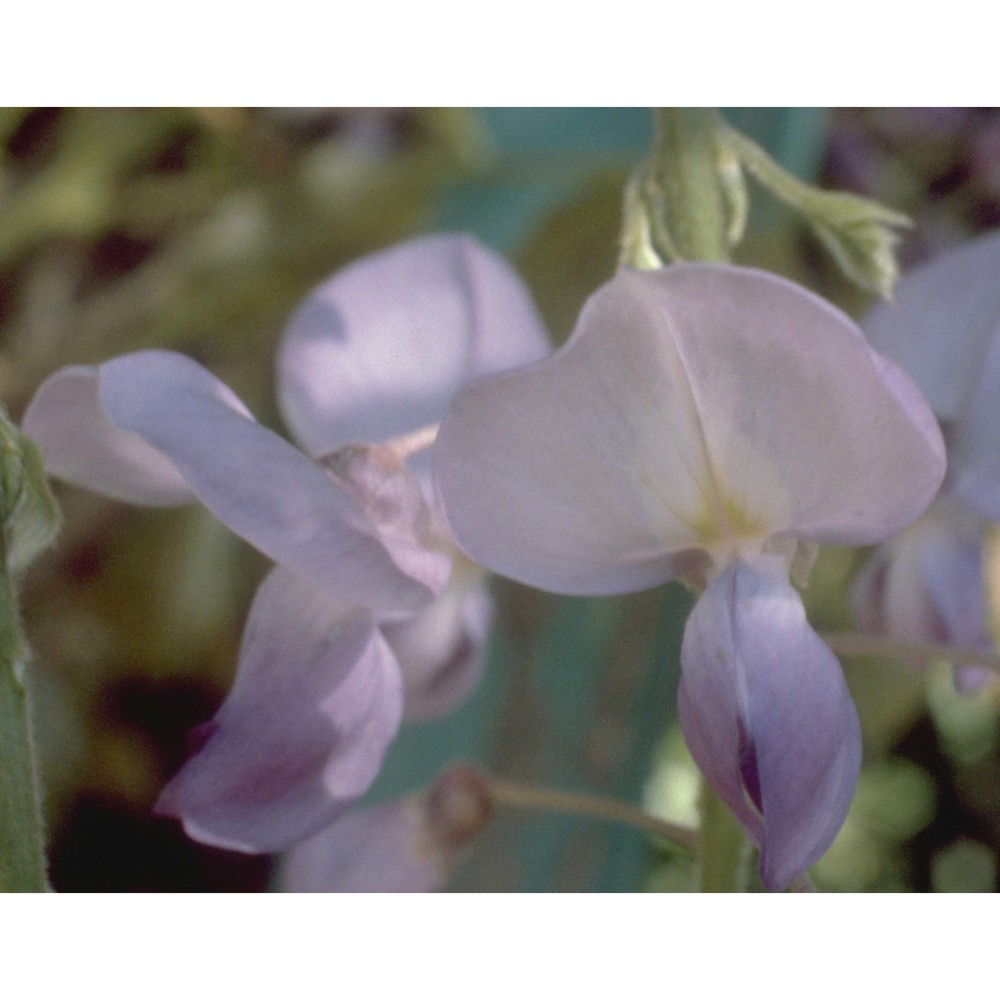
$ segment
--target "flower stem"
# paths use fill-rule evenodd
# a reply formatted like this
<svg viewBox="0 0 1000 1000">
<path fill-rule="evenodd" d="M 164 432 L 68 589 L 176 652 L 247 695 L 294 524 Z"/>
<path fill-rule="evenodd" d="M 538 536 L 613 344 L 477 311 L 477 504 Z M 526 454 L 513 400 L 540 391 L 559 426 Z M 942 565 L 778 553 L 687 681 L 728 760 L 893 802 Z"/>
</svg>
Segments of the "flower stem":
<svg viewBox="0 0 1000 1000">
<path fill-rule="evenodd" d="M 1000 658 L 997 654 L 939 644 L 898 640 L 887 636 L 850 632 L 823 632 L 820 636 L 835 653 L 845 655 L 868 655 L 889 657 L 906 662 L 924 665 L 937 661 L 982 666 L 1000 673 Z"/>
<path fill-rule="evenodd" d="M 606 820 L 634 827 L 693 851 L 697 848 L 698 837 L 695 830 L 661 819 L 627 803 L 597 795 L 544 788 L 516 783 L 491 776 L 485 776 L 486 785 L 491 799 L 495 804 L 515 808 L 577 815 Z"/>
<path fill-rule="evenodd" d="M 719 114 L 713 108 L 657 108 L 655 112 L 654 155 L 658 168 L 658 179 L 664 187 L 663 205 L 669 215 L 672 240 L 684 260 L 726 261 L 729 255 L 725 206 L 716 177 L 718 157 L 715 139 Z"/>
<path fill-rule="evenodd" d="M 642 270 L 653 269 L 684 260 L 727 261 L 730 248 L 739 240 L 745 220 L 746 198 L 738 163 L 719 141 L 721 118 L 714 108 L 658 108 L 654 110 L 654 133 L 651 153 L 633 170 L 624 192 L 620 263 Z"/>
<path fill-rule="evenodd" d="M 742 889 L 748 855 L 748 845 L 737 822 L 723 802 L 716 797 L 706 783 L 703 804 L 708 800 L 713 814 L 701 832 L 660 818 L 627 803 L 602 796 L 527 785 L 485 774 L 476 770 L 481 787 L 493 805 L 534 811 L 560 813 L 610 821 L 635 828 L 699 854 L 702 859 L 701 890 L 712 892 L 729 892 Z M 801 875 L 790 888 L 794 892 L 814 892 L 815 888 L 807 875 Z"/>
<path fill-rule="evenodd" d="M 699 871 L 699 884 L 702 892 L 730 893 L 744 890 L 748 847 L 742 828 L 725 803 L 719 798 L 706 781 L 702 779 L 700 806 L 701 810 L 701 821 L 698 845 Z"/>
<path fill-rule="evenodd" d="M 48 888 L 38 790 L 31 744 L 27 693 L 23 680 L 23 649 L 12 582 L 8 572 L 0 570 L 0 892 L 45 892 Z"/>
</svg>

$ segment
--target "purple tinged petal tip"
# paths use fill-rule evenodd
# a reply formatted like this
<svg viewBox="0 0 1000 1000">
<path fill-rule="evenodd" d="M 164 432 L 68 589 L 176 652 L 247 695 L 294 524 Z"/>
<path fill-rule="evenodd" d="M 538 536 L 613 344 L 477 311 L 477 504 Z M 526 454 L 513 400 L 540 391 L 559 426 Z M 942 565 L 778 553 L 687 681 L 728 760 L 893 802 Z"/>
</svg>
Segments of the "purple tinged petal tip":
<svg viewBox="0 0 1000 1000">
<path fill-rule="evenodd" d="M 260 586 L 245 627 L 236 684 L 215 718 L 197 733 L 198 750 L 162 792 L 156 811 L 180 818 L 191 837 L 212 845 L 249 852 L 277 852 L 316 833 L 357 801 L 374 779 L 401 720 L 403 694 L 397 661 L 366 610 L 339 603 L 290 571 L 276 567 Z"/>
<path fill-rule="evenodd" d="M 697 603 L 685 628 L 679 701 L 681 724 L 692 755 L 713 788 L 731 808 L 761 852 L 761 875 L 768 889 L 784 890 L 826 851 L 844 821 L 854 790 L 861 763 L 860 726 L 837 660 L 806 622 L 801 600 L 775 559 L 754 568 L 738 561 L 714 580 Z"/>
</svg>

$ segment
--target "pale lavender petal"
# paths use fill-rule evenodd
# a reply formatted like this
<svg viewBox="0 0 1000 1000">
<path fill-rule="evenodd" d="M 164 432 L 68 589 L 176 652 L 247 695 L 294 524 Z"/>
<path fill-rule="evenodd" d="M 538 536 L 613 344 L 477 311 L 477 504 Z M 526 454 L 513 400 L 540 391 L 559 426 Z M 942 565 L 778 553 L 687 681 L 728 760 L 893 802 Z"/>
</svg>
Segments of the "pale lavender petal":
<svg viewBox="0 0 1000 1000">
<path fill-rule="evenodd" d="M 977 377 L 955 419 L 949 455 L 951 466 L 951 487 L 954 493 L 982 517 L 991 521 L 1000 521 L 1000 385 L 1000 318 L 977 373 Z M 992 283 L 1000 286 L 1000 281 L 995 274 Z"/>
<path fill-rule="evenodd" d="M 989 633 L 983 542 L 980 536 L 963 535 L 956 533 L 939 535 L 925 546 L 923 571 L 929 595 L 939 615 L 947 637 L 946 642 L 953 647 L 991 654 L 996 649 Z M 959 662 L 955 664 L 956 689 L 967 693 L 979 690 L 996 679 L 996 673 L 985 667 Z"/>
<path fill-rule="evenodd" d="M 922 539 L 927 527 L 919 523 L 875 550 L 852 584 L 850 598 L 853 615 L 860 628 L 871 633 L 887 635 L 906 641 L 927 641 L 938 643 L 946 641 L 946 631 L 929 593 L 925 576 Z"/>
<path fill-rule="evenodd" d="M 994 649 L 989 633 L 981 532 L 974 520 L 957 512 L 951 505 L 935 505 L 929 514 L 895 538 L 879 547 L 853 583 L 851 591 L 851 607 L 861 628 L 909 642 L 925 642 L 986 653 Z M 976 690 L 996 676 L 986 668 L 960 664 L 956 668 L 956 684 L 963 690 Z"/>
<path fill-rule="evenodd" d="M 849 602 L 854 620 L 860 629 L 866 632 L 877 634 L 888 634 L 886 597 L 888 584 L 892 542 L 877 546 L 851 584 L 849 596 Z"/>
<path fill-rule="evenodd" d="M 317 456 L 355 442 L 379 442 L 439 421 L 455 391 L 472 378 L 537 360 L 549 352 L 547 337 L 524 283 L 501 257 L 471 237 L 456 235 L 424 236 L 356 261 L 315 290 L 290 320 L 279 354 L 279 398 L 290 429 L 311 453 Z"/>
<path fill-rule="evenodd" d="M 731 808 L 761 852 L 761 875 L 771 890 L 785 889 L 826 851 L 841 826 L 853 795 L 861 760 L 860 725 L 836 658 L 808 625 L 799 595 L 783 575 L 779 560 L 765 560 L 755 568 L 738 561 L 712 582 L 691 613 L 684 635 L 679 706 L 681 724 L 692 756 L 716 792 Z"/>
<path fill-rule="evenodd" d="M 987 635 L 987 616 L 982 537 L 977 534 L 942 529 L 925 538 L 921 551 L 922 573 L 930 596 L 939 613 L 944 642 L 957 646 L 986 650 L 990 645 Z"/>
<path fill-rule="evenodd" d="M 310 839 L 292 848 L 283 859 L 279 873 L 279 887 L 286 892 L 432 892 L 442 890 L 451 871 L 447 860 L 427 834 L 425 811 L 419 799 L 414 797 L 353 811 Z"/>
<path fill-rule="evenodd" d="M 653 308 L 665 318 L 684 360 L 685 374 L 693 390 L 718 493 L 735 502 L 744 520 L 820 543 L 864 544 L 883 539 L 913 521 L 930 504 L 946 472 L 944 446 L 935 417 L 908 376 L 869 348 L 856 324 L 828 302 L 789 281 L 761 271 L 692 263 L 666 270 L 664 280 L 644 279 Z"/>
<path fill-rule="evenodd" d="M 257 592 L 244 633 L 236 684 L 217 715 L 196 734 L 200 747 L 162 792 L 156 811 L 182 819 L 189 836 L 211 845 L 251 852 L 276 852 L 317 832 L 352 806 L 371 784 L 398 729 L 402 710 L 402 684 L 397 661 L 366 610 L 336 602 L 305 580 L 280 567 L 272 571 Z"/>
<path fill-rule="evenodd" d="M 279 872 L 280 887 L 288 892 L 428 892 L 442 889 L 464 850 L 486 827 L 494 815 L 489 789 L 481 774 L 470 765 L 458 764 L 447 769 L 427 789 L 401 800 L 366 808 L 347 815 L 310 840 L 295 847 L 284 859 Z"/>
<path fill-rule="evenodd" d="M 1000 269 L 1000 233 L 992 233 L 951 250 L 906 275 L 898 287 L 896 300 L 877 307 L 864 323 L 873 344 L 895 360 L 916 379 L 934 409 L 951 432 L 949 454 L 951 490 L 987 520 L 1000 520 L 1000 460 L 995 443 L 1000 432 L 1000 409 L 996 404 L 1000 390 L 1000 284 L 995 277 Z"/>
<path fill-rule="evenodd" d="M 457 541 L 475 561 L 499 573 L 545 589 L 569 593 L 610 593 L 641 589 L 671 578 L 673 553 L 696 547 L 701 537 L 696 525 L 707 471 L 697 413 L 675 344 L 633 286 L 645 283 L 637 274 L 625 271 L 588 301 L 569 344 L 536 366 L 478 381 L 459 393 L 441 427 L 434 451 L 435 475 L 445 517 Z"/>
<path fill-rule="evenodd" d="M 448 713 L 468 697 L 482 676 L 490 627 L 494 611 L 494 603 L 481 572 L 471 567 L 462 567 L 441 596 L 414 616 L 401 621 L 387 621 L 382 617 L 381 629 L 397 657 L 403 677 L 405 693 L 405 719 L 421 721 Z"/>
<path fill-rule="evenodd" d="M 458 394 L 438 436 L 434 470 L 448 523 L 458 542 L 476 561 L 497 572 L 542 588 L 572 593 L 612 593 L 650 586 L 672 577 L 684 552 L 696 548 L 723 553 L 783 533 L 815 541 L 859 544 L 880 539 L 909 523 L 929 504 L 944 475 L 944 450 L 935 419 L 907 377 L 869 349 L 857 327 L 833 306 L 790 282 L 759 271 L 708 264 L 684 264 L 645 274 L 625 269 L 587 301 L 571 341 L 553 357 L 535 366 L 477 382 Z"/>
<path fill-rule="evenodd" d="M 193 502 L 195 497 L 189 486 L 169 459 L 136 434 L 117 428 L 107 417 L 99 400 L 99 368 L 91 366 L 70 366 L 58 370 L 39 387 L 23 416 L 22 428 L 40 447 L 49 474 L 118 500 L 141 505 L 168 506 Z"/>
<path fill-rule="evenodd" d="M 956 663 L 954 669 L 954 680 L 956 690 L 963 694 L 973 694 L 982 690 L 997 680 L 997 673 L 989 668 L 972 663 Z"/>
<path fill-rule="evenodd" d="M 986 354 L 1000 330 L 1000 233 L 992 233 L 950 251 L 904 275 L 896 287 L 893 300 L 878 306 L 862 324 L 874 347 L 892 359 L 916 380 L 937 415 L 948 422 L 956 418 L 978 378 Z"/>
<path fill-rule="evenodd" d="M 447 560 L 417 561 L 400 568 L 356 501 L 316 464 L 277 435 L 256 423 L 232 392 L 197 363 L 181 355 L 163 351 L 143 351 L 109 361 L 100 368 L 100 400 L 109 418 L 120 429 L 138 434 L 173 463 L 199 499 L 224 524 L 279 563 L 297 571 L 334 596 L 379 607 L 418 608 L 447 582 Z M 413 577 L 426 570 L 428 575 L 418 580 Z"/>
</svg>

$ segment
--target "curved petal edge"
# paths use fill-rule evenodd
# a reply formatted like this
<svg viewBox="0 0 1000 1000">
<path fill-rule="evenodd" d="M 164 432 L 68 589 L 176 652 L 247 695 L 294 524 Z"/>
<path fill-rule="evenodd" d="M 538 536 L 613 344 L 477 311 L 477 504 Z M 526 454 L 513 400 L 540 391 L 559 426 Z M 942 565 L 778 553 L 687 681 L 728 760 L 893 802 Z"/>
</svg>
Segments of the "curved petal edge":
<svg viewBox="0 0 1000 1000">
<path fill-rule="evenodd" d="M 414 610 L 425 604 L 447 582 L 447 560 L 419 560 L 421 568 L 431 569 L 434 578 L 424 581 L 399 566 L 355 498 L 306 455 L 256 421 L 229 388 L 189 357 L 166 351 L 143 351 L 113 359 L 100 367 L 100 401 L 109 418 L 119 429 L 138 435 L 173 463 L 198 499 L 225 525 L 278 563 L 296 571 L 341 600 L 364 602 L 374 607 Z"/>
<path fill-rule="evenodd" d="M 51 475 L 112 498 L 139 505 L 168 506 L 194 502 L 196 497 L 184 478 L 171 461 L 141 436 L 119 428 L 109 419 L 100 402 L 100 369 L 93 366 L 68 366 L 57 371 L 40 386 L 25 412 L 22 422 L 23 431 L 38 444 L 42 452 L 46 470 Z"/>
<path fill-rule="evenodd" d="M 200 747 L 163 791 L 156 807 L 159 813 L 180 818 L 190 837 L 215 846 L 254 853 L 276 852 L 312 835 L 337 818 L 368 790 L 399 727 L 403 701 L 402 681 L 395 658 L 368 611 L 334 601 L 301 577 L 277 567 L 259 588 L 245 628 L 236 683 L 217 715 L 194 734 Z"/>
<path fill-rule="evenodd" d="M 784 890 L 826 851 L 843 822 L 853 795 L 861 763 L 860 725 L 837 659 L 807 624 L 802 602 L 777 561 L 762 560 L 757 566 L 735 562 L 712 582 L 691 613 L 684 633 L 679 708 L 682 728 L 694 759 L 716 792 L 731 808 L 761 852 L 761 877 L 769 890 Z"/>
<path fill-rule="evenodd" d="M 472 378 L 535 361 L 549 352 L 548 339 L 527 288 L 511 266 L 499 255 L 468 234 L 435 234 L 419 237 L 352 262 L 313 291 L 290 319 L 279 350 L 278 379 L 280 407 L 293 433 L 314 456 L 358 442 L 380 442 L 441 420 L 454 393 Z"/>
</svg>

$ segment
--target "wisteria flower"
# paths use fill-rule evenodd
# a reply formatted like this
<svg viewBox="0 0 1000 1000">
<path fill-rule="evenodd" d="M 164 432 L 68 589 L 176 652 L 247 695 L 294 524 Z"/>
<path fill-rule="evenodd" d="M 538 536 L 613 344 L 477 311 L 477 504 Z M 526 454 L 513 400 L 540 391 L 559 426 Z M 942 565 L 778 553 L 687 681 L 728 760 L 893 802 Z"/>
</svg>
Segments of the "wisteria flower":
<svg viewBox="0 0 1000 1000">
<path fill-rule="evenodd" d="M 493 817 L 493 803 L 479 773 L 466 765 L 455 765 L 444 772 L 429 787 L 401 799 L 357 809 L 286 854 L 279 868 L 279 883 L 286 892 L 432 892 L 442 889 L 469 843 L 479 835 Z"/>
<path fill-rule="evenodd" d="M 442 415 L 452 392 L 468 378 L 541 357 L 546 339 L 524 287 L 506 262 L 468 237 L 440 236 L 421 239 L 359 261 L 320 287 L 293 318 L 278 363 L 283 409 L 306 454 L 257 423 L 229 389 L 190 359 L 170 352 L 146 350 L 98 365 L 63 368 L 42 385 L 25 414 L 24 430 L 40 444 L 50 473 L 127 502 L 160 506 L 200 501 L 224 523 L 278 563 L 256 594 L 245 628 L 235 686 L 215 718 L 195 734 L 196 752 L 163 792 L 157 809 L 181 818 L 189 834 L 209 844 L 248 851 L 277 851 L 310 836 L 343 814 L 370 786 L 409 702 L 411 715 L 431 715 L 453 704 L 475 677 L 491 608 L 476 572 L 454 568 L 454 551 L 423 491 L 404 465 L 414 431 Z"/>
<path fill-rule="evenodd" d="M 879 305 L 862 324 L 873 345 L 912 375 L 940 420 L 947 440 L 949 468 L 944 487 L 929 512 L 908 530 L 878 548 L 854 584 L 851 601 L 861 627 L 904 640 L 938 643 L 985 654 L 994 650 L 984 576 L 984 534 L 989 523 L 1000 521 L 1000 329 L 1000 234 L 993 233 L 951 251 L 903 276 L 892 302 Z M 996 675 L 984 667 L 958 664 L 955 685 L 965 691 L 979 689 Z"/>
<path fill-rule="evenodd" d="M 425 719 L 447 712 L 469 692 L 478 678 L 493 608 L 484 571 L 461 556 L 439 518 L 430 478 L 431 439 L 455 392 L 472 379 L 541 359 L 550 352 L 547 334 L 525 286 L 505 261 L 469 237 L 431 235 L 374 255 L 338 273 L 309 296 L 290 321 L 280 347 L 278 365 L 279 401 L 287 423 L 309 453 L 333 466 L 342 480 L 356 489 L 374 519 L 384 522 L 397 509 L 410 510 L 403 523 L 422 523 L 425 535 L 452 559 L 453 568 L 445 592 L 418 616 L 388 612 L 378 615 L 381 630 L 404 665 L 407 719 Z M 377 443 L 376 448 L 356 448 L 358 442 Z"/>
<path fill-rule="evenodd" d="M 909 378 L 870 348 L 857 327 L 833 306 L 786 280 L 755 270 L 711 264 L 686 264 L 646 273 L 624 269 L 587 301 L 571 339 L 549 360 L 475 383 L 458 394 L 440 429 L 435 451 L 435 473 L 449 530 L 472 559 L 496 572 L 544 589 L 571 594 L 610 594 L 642 589 L 679 577 L 705 588 L 685 628 L 679 713 L 687 742 L 700 768 L 761 851 L 761 875 L 769 889 L 785 888 L 824 852 L 839 829 L 853 793 L 862 755 L 858 720 L 836 658 L 810 627 L 789 574 L 804 576 L 816 543 L 867 544 L 886 538 L 914 520 L 930 504 L 944 473 L 944 445 L 933 415 Z"/>
</svg>

